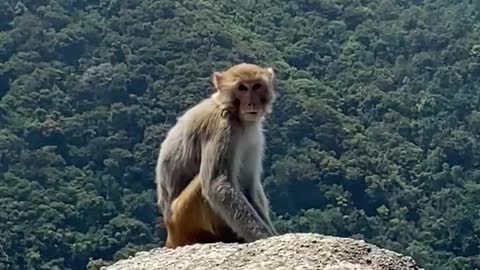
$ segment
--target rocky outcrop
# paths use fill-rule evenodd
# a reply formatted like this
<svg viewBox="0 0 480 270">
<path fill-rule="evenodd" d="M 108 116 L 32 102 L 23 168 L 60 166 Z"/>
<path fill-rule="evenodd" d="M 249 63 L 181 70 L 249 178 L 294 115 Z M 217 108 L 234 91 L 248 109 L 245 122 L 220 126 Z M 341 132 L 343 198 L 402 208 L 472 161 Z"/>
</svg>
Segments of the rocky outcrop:
<svg viewBox="0 0 480 270">
<path fill-rule="evenodd" d="M 421 269 L 411 258 L 358 240 L 313 234 L 296 233 L 298 234 L 287 234 L 244 244 L 228 244 L 224 243 L 200 244 L 174 249 L 157 248 L 147 252 L 142 252 L 133 257 L 118 262 L 102 269 L 107 270 L 218 270 L 240 269 L 245 270 L 290 269 L 355 270 L 412 270 Z"/>
</svg>

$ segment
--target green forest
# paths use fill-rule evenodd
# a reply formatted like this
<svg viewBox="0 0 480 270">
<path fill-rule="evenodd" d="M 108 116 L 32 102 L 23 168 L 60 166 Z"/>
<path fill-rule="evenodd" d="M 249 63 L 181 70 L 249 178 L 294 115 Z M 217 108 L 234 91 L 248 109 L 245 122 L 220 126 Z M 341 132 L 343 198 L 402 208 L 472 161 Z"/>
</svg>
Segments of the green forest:
<svg viewBox="0 0 480 270">
<path fill-rule="evenodd" d="M 0 0 L 0 269 L 13 270 L 95 269 L 140 251 L 164 245 L 165 231 L 160 225 L 155 193 L 154 168 L 160 144 L 179 114 L 211 93 L 211 73 L 242 61 L 274 67 L 278 77 L 277 90 L 279 95 L 266 126 L 267 145 L 263 176 L 275 223 L 280 232 L 311 232 L 360 239 L 411 256 L 426 270 L 477 269 L 480 264 L 480 0 L 264 0 L 228 1 L 199 0 Z"/>
</svg>

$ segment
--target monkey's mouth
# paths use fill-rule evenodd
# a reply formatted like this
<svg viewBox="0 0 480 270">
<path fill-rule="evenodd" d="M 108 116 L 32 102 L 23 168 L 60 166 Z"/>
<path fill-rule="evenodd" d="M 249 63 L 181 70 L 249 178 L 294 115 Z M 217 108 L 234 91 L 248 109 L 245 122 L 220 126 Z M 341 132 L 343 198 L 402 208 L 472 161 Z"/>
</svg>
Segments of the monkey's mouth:
<svg viewBox="0 0 480 270">
<path fill-rule="evenodd" d="M 255 115 L 259 114 L 259 111 L 245 111 L 244 114 L 251 115 Z"/>
<path fill-rule="evenodd" d="M 245 111 L 244 110 L 243 115 L 246 119 L 252 119 L 250 120 L 257 119 L 259 116 L 260 118 L 260 111 Z"/>
</svg>

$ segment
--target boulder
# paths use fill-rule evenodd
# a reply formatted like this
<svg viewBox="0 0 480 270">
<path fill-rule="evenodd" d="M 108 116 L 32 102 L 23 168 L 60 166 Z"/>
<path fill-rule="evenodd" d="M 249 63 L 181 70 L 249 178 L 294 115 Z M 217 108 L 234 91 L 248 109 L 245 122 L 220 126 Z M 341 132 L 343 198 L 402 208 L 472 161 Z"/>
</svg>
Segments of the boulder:
<svg viewBox="0 0 480 270">
<path fill-rule="evenodd" d="M 421 269 L 412 258 L 375 246 L 364 241 L 309 233 L 290 233 L 244 244 L 230 243 L 198 244 L 174 249 L 156 248 L 146 252 L 137 253 L 134 257 L 119 261 L 112 265 L 101 268 L 105 270 L 218 270 L 228 270 L 232 269 L 253 270 L 313 269 L 332 270 L 417 270 Z"/>
</svg>

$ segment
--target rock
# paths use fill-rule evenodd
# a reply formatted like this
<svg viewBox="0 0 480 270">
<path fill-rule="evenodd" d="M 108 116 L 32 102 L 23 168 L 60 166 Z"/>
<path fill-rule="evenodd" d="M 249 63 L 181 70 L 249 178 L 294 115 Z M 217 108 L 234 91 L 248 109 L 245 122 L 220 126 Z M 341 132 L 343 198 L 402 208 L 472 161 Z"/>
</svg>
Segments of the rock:
<svg viewBox="0 0 480 270">
<path fill-rule="evenodd" d="M 137 253 L 135 257 L 119 261 L 112 265 L 101 268 L 105 270 L 196 270 L 228 270 L 232 269 L 253 270 L 315 269 L 330 270 L 420 270 L 412 258 L 367 243 L 363 241 L 308 233 L 290 233 L 246 244 L 226 243 L 198 244 L 174 249 L 156 248 L 150 251 Z"/>
</svg>

